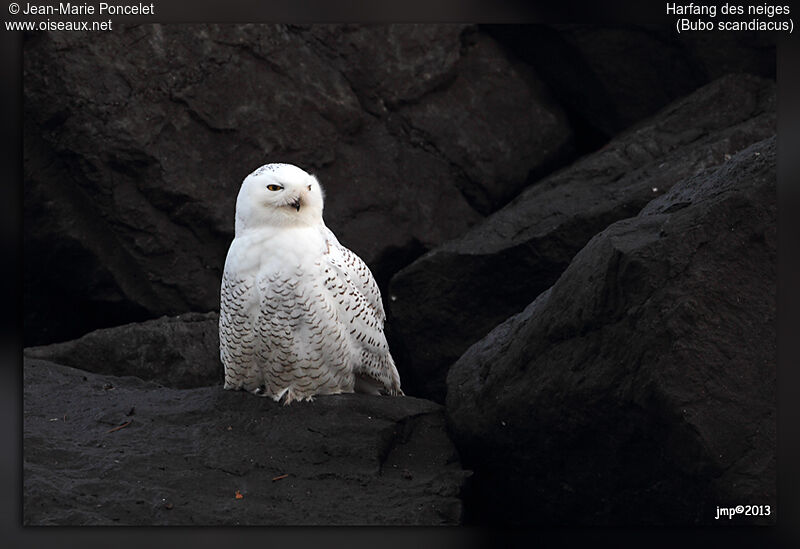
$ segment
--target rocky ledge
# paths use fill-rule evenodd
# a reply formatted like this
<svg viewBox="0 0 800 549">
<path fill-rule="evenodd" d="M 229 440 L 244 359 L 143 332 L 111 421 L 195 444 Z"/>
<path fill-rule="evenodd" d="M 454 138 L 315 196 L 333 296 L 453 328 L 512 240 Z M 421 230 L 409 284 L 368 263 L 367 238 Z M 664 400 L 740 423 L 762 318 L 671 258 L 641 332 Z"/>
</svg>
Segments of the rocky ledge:
<svg viewBox="0 0 800 549">
<path fill-rule="evenodd" d="M 25 525 L 340 525 L 459 524 L 462 512 L 460 493 L 468 473 L 461 469 L 453 446 L 446 435 L 444 412 L 438 404 L 410 397 L 376 397 L 354 394 L 320 397 L 310 402 L 286 406 L 242 392 L 225 391 L 219 386 L 189 389 L 169 388 L 131 376 L 114 377 L 92 373 L 38 359 L 24 359 L 24 451 L 23 512 Z"/>
</svg>

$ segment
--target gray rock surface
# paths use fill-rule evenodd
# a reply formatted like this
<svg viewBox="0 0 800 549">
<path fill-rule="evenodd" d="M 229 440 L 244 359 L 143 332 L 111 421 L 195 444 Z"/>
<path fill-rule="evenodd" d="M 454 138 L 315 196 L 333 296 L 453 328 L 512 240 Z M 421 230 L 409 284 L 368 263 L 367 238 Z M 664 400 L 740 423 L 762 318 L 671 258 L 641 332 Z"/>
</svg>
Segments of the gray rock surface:
<svg viewBox="0 0 800 549">
<path fill-rule="evenodd" d="M 98 34 L 90 40 L 68 33 L 27 34 L 24 47 L 25 346 L 68 340 L 98 328 L 191 311 L 208 311 L 218 308 L 219 284 L 226 251 L 232 237 L 235 199 L 243 177 L 270 160 L 291 162 L 317 174 L 326 190 L 326 221 L 342 242 L 367 261 L 383 285 L 394 271 L 427 249 L 456 236 L 513 196 L 532 176 L 569 156 L 571 131 L 559 106 L 553 102 L 528 67 L 512 63 L 492 39 L 469 25 L 298 26 L 286 25 L 154 25 L 120 26 L 115 32 Z"/>
<path fill-rule="evenodd" d="M 775 524 L 776 501 L 776 268 L 777 238 L 776 149 L 774 136 L 747 148 L 722 165 L 687 178 L 650 203 L 638 216 L 611 224 L 584 247 L 554 285 L 472 347 L 453 366 L 448 376 L 447 410 L 452 435 L 465 463 L 475 470 L 472 520 L 489 522 L 591 524 L 717 524 L 716 509 L 727 501 L 771 506 L 772 515 L 736 516 L 731 524 Z"/>
<path fill-rule="evenodd" d="M 573 257 L 593 236 L 612 222 L 637 214 L 650 200 L 667 192 L 676 181 L 725 162 L 730 155 L 775 133 L 775 83 L 751 75 L 730 75 L 711 83 L 621 135 L 599 151 L 525 189 L 516 199 L 458 238 L 437 247 L 397 273 L 390 282 L 389 325 L 392 330 L 391 347 L 403 369 L 405 387 L 417 395 L 443 402 L 447 370 L 471 344 L 477 341 L 499 323 L 519 311 L 555 282 Z"/>
<path fill-rule="evenodd" d="M 97 330 L 75 340 L 24 349 L 25 357 L 42 359 L 92 372 L 117 376 L 133 376 L 175 388 L 187 388 L 223 384 L 223 368 L 219 356 L 218 313 L 212 312 L 206 314 L 188 313 L 174 317 L 164 317 L 154 320 Z"/>
<path fill-rule="evenodd" d="M 571 151 L 566 145 L 570 135 L 562 112 L 533 72 L 523 64 L 509 62 L 501 48 L 487 34 L 465 34 L 464 54 L 459 61 L 453 84 L 430 96 L 428 101 L 417 102 L 403 111 L 404 116 L 415 133 L 443 155 L 461 174 L 460 189 L 473 207 L 483 214 L 488 214 L 509 201 L 529 183 L 565 160 Z M 517 113 L 503 118 L 500 125 L 497 113 Z"/>
<path fill-rule="evenodd" d="M 444 410 L 432 402 L 406 397 L 385 398 L 362 395 L 319 397 L 312 402 L 286 406 L 242 392 L 224 391 L 220 386 L 190 389 L 165 388 L 133 377 L 104 376 L 37 359 L 24 359 L 23 442 L 23 522 L 26 526 L 47 525 L 343 525 L 458 524 L 463 509 L 459 497 L 467 472 L 462 470 L 445 430 Z"/>
</svg>

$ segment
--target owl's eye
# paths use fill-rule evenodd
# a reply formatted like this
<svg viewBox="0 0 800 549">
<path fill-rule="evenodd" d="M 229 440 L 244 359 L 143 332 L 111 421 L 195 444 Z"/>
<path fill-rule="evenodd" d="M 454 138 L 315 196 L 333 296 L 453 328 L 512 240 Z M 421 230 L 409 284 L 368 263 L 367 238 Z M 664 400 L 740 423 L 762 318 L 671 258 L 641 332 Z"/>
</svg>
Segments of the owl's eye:
<svg viewBox="0 0 800 549">
<path fill-rule="evenodd" d="M 271 184 L 270 183 L 267 187 L 268 190 L 273 191 L 277 191 L 283 189 L 283 187 L 279 185 Z"/>
<path fill-rule="evenodd" d="M 307 187 L 310 192 L 312 188 L 312 185 L 309 184 Z"/>
</svg>

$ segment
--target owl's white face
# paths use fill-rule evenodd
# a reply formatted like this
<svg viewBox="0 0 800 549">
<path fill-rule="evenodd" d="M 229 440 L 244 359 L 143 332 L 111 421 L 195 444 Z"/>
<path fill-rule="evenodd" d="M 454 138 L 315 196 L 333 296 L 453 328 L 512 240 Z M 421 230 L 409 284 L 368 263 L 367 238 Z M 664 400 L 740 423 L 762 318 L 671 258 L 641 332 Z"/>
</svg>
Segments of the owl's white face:
<svg viewBox="0 0 800 549">
<path fill-rule="evenodd" d="M 293 226 L 312 226 L 322 223 L 323 199 L 322 189 L 316 178 L 303 170 L 291 164 L 267 164 L 259 168 L 245 178 L 242 185 L 237 199 L 236 214 L 236 234 L 245 229 L 266 226 L 288 227 Z"/>
</svg>

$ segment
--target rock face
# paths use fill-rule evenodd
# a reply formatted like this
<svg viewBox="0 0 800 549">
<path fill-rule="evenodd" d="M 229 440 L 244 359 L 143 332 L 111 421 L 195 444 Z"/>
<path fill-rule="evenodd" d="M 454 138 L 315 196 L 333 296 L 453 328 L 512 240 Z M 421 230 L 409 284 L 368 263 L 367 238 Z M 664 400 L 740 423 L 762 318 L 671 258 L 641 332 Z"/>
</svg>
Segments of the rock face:
<svg viewBox="0 0 800 549">
<path fill-rule="evenodd" d="M 733 520 L 741 524 L 773 524 L 775 520 L 776 234 L 775 138 L 769 138 L 742 151 L 721 166 L 687 178 L 647 205 L 639 215 L 613 224 L 589 241 L 554 285 L 536 298 L 524 311 L 504 322 L 466 352 L 448 373 L 447 411 L 453 436 L 465 463 L 475 469 L 472 520 L 582 524 L 716 524 L 716 508 L 725 500 L 772 506 L 772 516 L 737 516 Z"/>
<path fill-rule="evenodd" d="M 326 221 L 342 241 L 371 265 L 381 283 L 419 254 L 460 233 L 511 198 L 533 178 L 570 156 L 572 134 L 564 115 L 527 65 L 510 61 L 494 40 L 474 27 L 459 25 L 327 26 L 165 26 L 155 25 L 124 26 L 88 40 L 62 33 L 27 34 L 24 45 L 25 307 L 25 345 L 67 340 L 97 328 L 191 311 L 208 311 L 218 308 L 220 277 L 228 245 L 233 237 L 234 202 L 242 179 L 255 168 L 269 161 L 292 162 L 318 175 L 326 190 Z"/>
<path fill-rule="evenodd" d="M 219 356 L 218 314 L 213 312 L 205 314 L 192 313 L 94 331 L 76 340 L 44 346 L 27 348 L 23 351 L 26 357 L 37 358 L 97 373 L 118 376 L 134 376 L 176 388 L 187 388 L 223 384 L 223 368 Z"/>
<path fill-rule="evenodd" d="M 446 433 L 443 409 L 434 403 L 408 397 L 374 397 L 363 395 L 338 395 L 286 407 L 242 392 L 223 391 L 221 386 L 183 390 L 163 387 L 132 377 L 103 376 L 36 359 L 24 359 L 24 445 L 23 524 L 28 525 L 122 525 L 455 524 L 460 521 L 461 507 L 459 496 L 465 476 Z"/>
<path fill-rule="evenodd" d="M 457 239 L 447 242 L 426 254 L 394 276 L 389 286 L 389 325 L 392 330 L 391 347 L 403 369 L 403 382 L 413 394 L 443 402 L 447 370 L 464 351 L 499 323 L 519 311 L 555 282 L 575 254 L 598 232 L 614 221 L 636 215 L 650 200 L 667 192 L 676 181 L 724 162 L 726 158 L 754 142 L 772 135 L 775 130 L 775 91 L 773 82 L 749 75 L 732 75 L 719 79 L 674 104 L 612 141 L 604 148 L 531 186 L 507 205 Z"/>
</svg>

